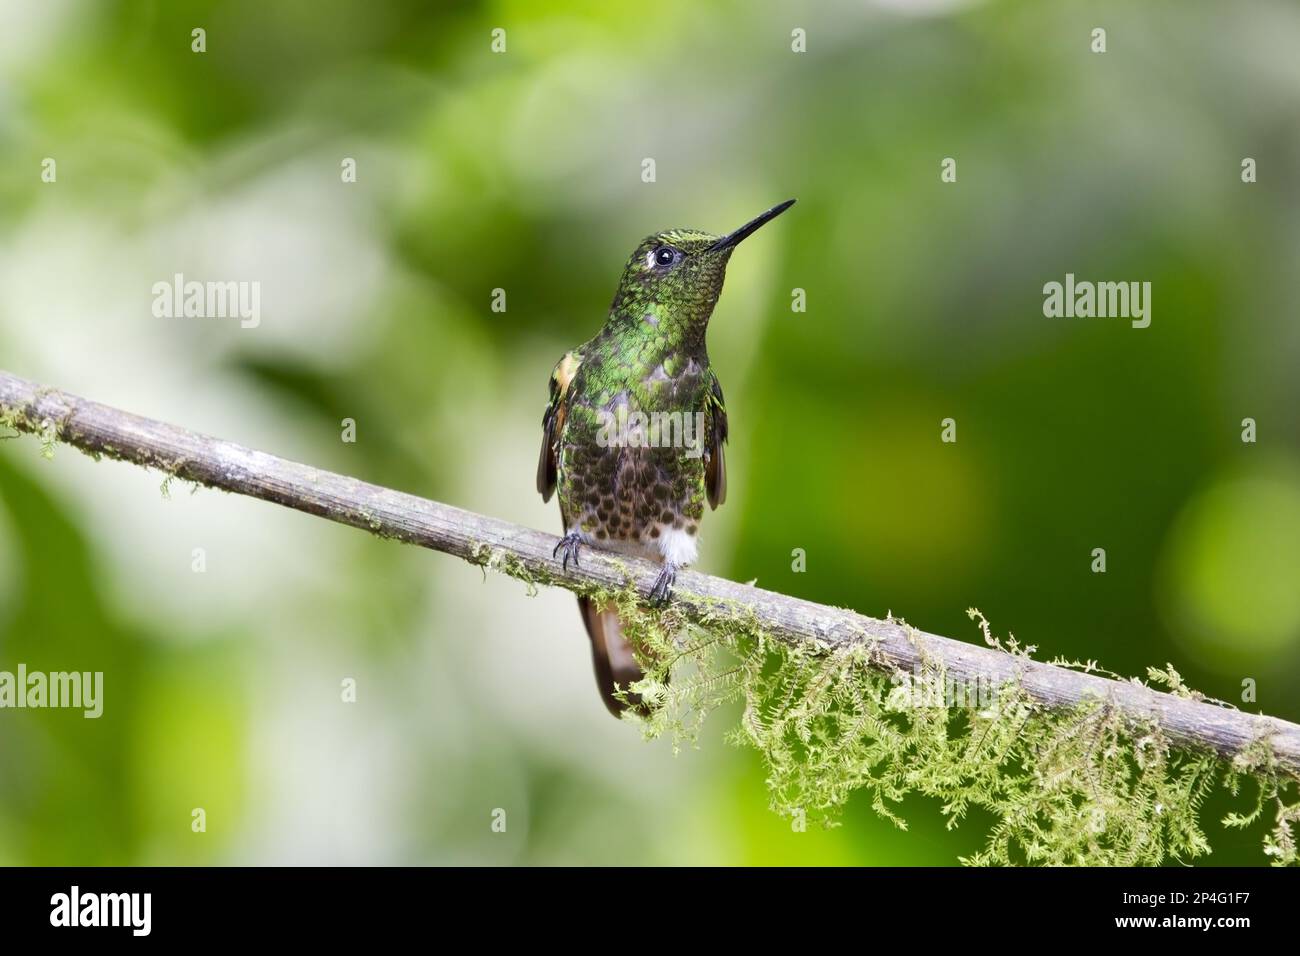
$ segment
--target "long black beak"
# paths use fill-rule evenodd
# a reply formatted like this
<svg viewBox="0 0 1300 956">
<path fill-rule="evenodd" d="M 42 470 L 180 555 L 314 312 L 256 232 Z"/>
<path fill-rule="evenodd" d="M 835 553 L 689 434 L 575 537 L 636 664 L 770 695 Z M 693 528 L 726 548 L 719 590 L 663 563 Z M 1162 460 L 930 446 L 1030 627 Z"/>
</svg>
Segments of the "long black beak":
<svg viewBox="0 0 1300 956">
<path fill-rule="evenodd" d="M 769 209 L 738 229 L 720 238 L 705 251 L 714 252 L 734 247 L 765 224 L 792 206 L 797 200 L 790 199 Z"/>
</svg>

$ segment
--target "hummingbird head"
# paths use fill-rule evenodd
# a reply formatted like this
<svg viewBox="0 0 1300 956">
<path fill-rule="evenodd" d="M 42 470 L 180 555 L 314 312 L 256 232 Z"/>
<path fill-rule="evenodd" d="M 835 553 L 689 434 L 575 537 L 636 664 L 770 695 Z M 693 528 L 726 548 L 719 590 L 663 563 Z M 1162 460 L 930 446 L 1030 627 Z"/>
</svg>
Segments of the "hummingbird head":
<svg viewBox="0 0 1300 956">
<path fill-rule="evenodd" d="M 689 345 L 703 342 L 704 331 L 722 290 L 727 262 L 738 243 L 794 204 L 792 199 L 771 208 L 732 232 L 721 236 L 690 229 L 672 229 L 646 237 L 629 257 L 610 311 L 611 321 L 644 326 L 647 334 L 663 335 L 672 345 Z"/>
</svg>

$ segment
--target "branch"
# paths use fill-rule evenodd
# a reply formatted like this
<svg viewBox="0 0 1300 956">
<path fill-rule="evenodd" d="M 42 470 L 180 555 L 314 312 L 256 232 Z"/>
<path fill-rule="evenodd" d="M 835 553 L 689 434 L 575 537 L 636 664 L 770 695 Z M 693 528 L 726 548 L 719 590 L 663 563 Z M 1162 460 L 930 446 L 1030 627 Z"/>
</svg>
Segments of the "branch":
<svg viewBox="0 0 1300 956">
<path fill-rule="evenodd" d="M 79 398 L 0 372 L 0 410 L 14 428 L 67 443 L 84 451 L 159 469 L 178 478 L 260 499 L 534 580 L 578 591 L 626 588 L 630 577 L 644 598 L 659 569 L 651 562 L 584 549 L 581 567 L 562 568 L 551 554 L 559 540 L 555 536 L 298 463 Z M 681 572 L 676 580 L 674 601 L 687 620 L 751 619 L 771 637 L 787 644 L 832 649 L 867 644 L 883 666 L 910 672 L 924 662 L 942 664 L 948 677 L 958 682 L 1016 682 L 1032 699 L 1049 708 L 1067 707 L 1100 698 L 1133 722 L 1155 718 L 1173 744 L 1211 750 L 1228 759 L 1261 741 L 1269 743 L 1278 768 L 1300 774 L 1300 725 L 1158 691 L 1134 682 L 1113 680 L 918 631 L 894 620 L 880 620 L 699 573 Z"/>
</svg>

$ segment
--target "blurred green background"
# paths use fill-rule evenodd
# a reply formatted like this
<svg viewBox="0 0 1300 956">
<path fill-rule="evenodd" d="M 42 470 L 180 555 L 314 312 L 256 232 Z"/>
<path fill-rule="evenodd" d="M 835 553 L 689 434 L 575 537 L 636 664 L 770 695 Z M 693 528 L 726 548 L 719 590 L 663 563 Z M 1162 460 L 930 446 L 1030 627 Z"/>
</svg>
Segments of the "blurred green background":
<svg viewBox="0 0 1300 956">
<path fill-rule="evenodd" d="M 790 195 L 800 203 L 737 253 L 709 337 L 731 414 L 730 500 L 704 523 L 700 569 L 975 641 L 967 606 L 1051 656 L 1094 658 L 1125 674 L 1171 660 L 1195 688 L 1249 708 L 1300 719 L 1300 334 L 1293 283 L 1300 249 L 1300 8 L 1295 3 L 791 2 L 104 2 L 0 2 L 0 368 L 123 408 L 535 527 L 558 530 L 559 516 L 532 489 L 547 377 L 558 356 L 599 328 L 626 255 L 646 232 L 677 225 L 722 232 Z M 540 593 L 457 562 L 253 501 L 175 486 L 164 499 L 154 474 L 16 440 L 0 442 L 0 668 L 104 670 L 105 715 L 96 722 L 67 711 L 0 711 L 0 863 L 951 863 L 983 842 L 978 817 L 948 833 L 933 802 L 909 803 L 902 834 L 855 800 L 838 830 L 797 833 L 770 812 L 757 756 L 720 740 L 737 715 L 715 714 L 698 749 L 677 755 L 606 716 L 593 686 L 586 639 L 570 594 Z M 1070 272 L 1082 279 L 1151 281 L 1153 323 L 1043 317 L 1041 286 Z M 180 272 L 190 279 L 261 282 L 262 323 L 153 317 L 151 286 Z M 1225 832 L 1218 797 L 1206 817 L 1215 863 L 1262 864 L 1258 832 Z M 958 182 L 940 183 L 942 158 L 957 159 Z M 958 443 L 939 442 L 944 417 L 958 421 Z M 1108 30 L 1106 54 L 1089 51 L 1095 26 Z M 1242 158 L 1258 161 L 1258 183 L 1241 182 Z M 1242 418 L 1258 421 L 1258 443 L 1241 442 Z M 340 702 L 340 681 L 356 678 L 357 703 Z M 357 420 L 357 443 L 340 442 L 342 418 Z M 207 30 L 207 53 L 191 53 L 192 28 Z M 807 313 L 790 311 L 792 288 L 807 290 Z M 340 182 L 343 158 L 356 159 L 358 182 Z M 207 810 L 207 833 L 190 831 L 194 807 Z M 41 182 L 43 158 L 57 160 L 57 183 Z M 807 550 L 807 573 L 791 572 L 793 548 Z M 490 311 L 492 289 L 507 290 L 507 312 Z M 1107 573 L 1090 571 L 1095 547 L 1107 549 Z M 1258 702 L 1240 703 L 1244 679 L 1257 681 Z M 807 53 L 791 52 L 792 29 L 806 30 Z M 506 53 L 491 52 L 492 29 L 506 30 Z M 645 157 L 656 159 L 657 182 L 640 180 Z"/>
</svg>

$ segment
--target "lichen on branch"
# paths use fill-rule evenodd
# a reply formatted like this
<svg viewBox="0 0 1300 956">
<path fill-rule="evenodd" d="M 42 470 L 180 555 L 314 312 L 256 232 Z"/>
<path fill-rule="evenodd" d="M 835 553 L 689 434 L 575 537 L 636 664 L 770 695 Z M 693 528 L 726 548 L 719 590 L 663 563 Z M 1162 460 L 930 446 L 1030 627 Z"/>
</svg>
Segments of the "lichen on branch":
<svg viewBox="0 0 1300 956">
<path fill-rule="evenodd" d="M 1298 863 L 1295 836 L 1300 807 L 1296 777 L 1278 768 L 1264 738 L 1229 762 L 1208 749 L 1175 746 L 1155 720 L 1135 720 L 1099 697 L 1068 708 L 1049 709 L 1011 682 L 966 694 L 946 678 L 942 659 L 929 659 L 910 673 L 888 663 L 867 643 L 832 649 L 773 641 L 756 619 L 724 615 L 699 625 L 641 604 L 635 590 L 616 595 L 627 633 L 635 638 L 647 676 L 628 690 L 658 705 L 649 717 L 626 713 L 649 737 L 670 736 L 675 746 L 695 741 L 704 716 L 724 705 L 739 703 L 743 713 L 729 740 L 757 750 L 765 766 L 772 810 L 796 823 L 811 819 L 832 827 L 853 794 L 861 790 L 879 816 L 906 830 L 900 806 L 910 794 L 936 798 L 949 828 L 957 827 L 974 807 L 993 819 L 983 849 L 962 862 L 973 865 L 1157 865 L 1194 860 L 1211 852 L 1201 805 L 1217 786 L 1236 796 L 1251 787 L 1256 800 L 1249 812 L 1228 814 L 1221 825 L 1245 829 L 1273 808 L 1273 826 L 1264 838 L 1264 853 L 1275 866 Z M 1193 695 L 1171 669 L 1153 669 L 1149 677 L 1174 692 Z M 975 611 L 986 639 L 1006 652 L 1028 658 L 1033 649 L 994 640 L 982 615 Z"/>
</svg>

